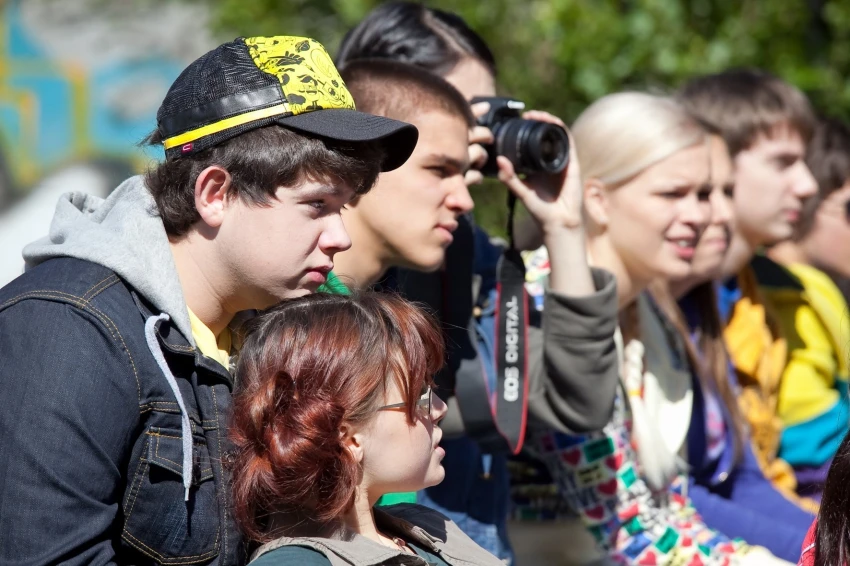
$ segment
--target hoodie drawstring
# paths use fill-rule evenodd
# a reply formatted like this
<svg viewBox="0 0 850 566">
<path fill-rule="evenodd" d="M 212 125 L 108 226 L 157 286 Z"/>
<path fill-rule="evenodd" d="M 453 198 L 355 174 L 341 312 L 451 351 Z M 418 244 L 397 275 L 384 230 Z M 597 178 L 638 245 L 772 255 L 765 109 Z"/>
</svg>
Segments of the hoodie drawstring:
<svg viewBox="0 0 850 566">
<path fill-rule="evenodd" d="M 189 490 L 192 483 L 193 453 L 193 444 L 190 420 L 178 384 L 167 363 L 156 335 L 156 322 L 161 321 L 167 321 L 171 319 L 167 313 L 148 317 L 145 324 L 145 335 L 148 347 L 155 359 L 160 369 L 166 378 L 176 398 L 181 414 L 182 444 L 183 452 L 182 473 L 185 492 L 185 501 L 189 501 Z"/>
</svg>

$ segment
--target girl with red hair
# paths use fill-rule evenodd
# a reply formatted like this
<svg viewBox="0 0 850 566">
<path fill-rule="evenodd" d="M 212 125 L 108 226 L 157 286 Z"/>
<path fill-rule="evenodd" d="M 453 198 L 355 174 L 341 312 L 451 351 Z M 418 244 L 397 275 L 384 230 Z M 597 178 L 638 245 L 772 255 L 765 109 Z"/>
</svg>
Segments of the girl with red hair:
<svg viewBox="0 0 850 566">
<path fill-rule="evenodd" d="M 500 561 L 479 547 L 443 515 L 413 503 L 377 508 L 373 504 L 385 493 L 421 490 L 443 480 L 440 422 L 447 407 L 432 390 L 432 377 L 444 363 L 442 334 L 430 316 L 397 296 L 367 292 L 350 296 L 319 294 L 286 301 L 249 322 L 236 373 L 240 391 L 234 398 L 234 415 L 230 434 L 235 450 L 231 466 L 234 516 L 248 539 L 258 548 L 252 555 L 254 565 L 423 564 L 500 565 Z"/>
</svg>

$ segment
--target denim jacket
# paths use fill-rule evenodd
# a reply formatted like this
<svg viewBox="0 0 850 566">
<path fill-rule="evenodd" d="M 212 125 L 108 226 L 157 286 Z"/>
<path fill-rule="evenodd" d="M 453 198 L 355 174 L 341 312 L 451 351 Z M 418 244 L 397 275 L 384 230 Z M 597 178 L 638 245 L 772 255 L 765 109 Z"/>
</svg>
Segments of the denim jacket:
<svg viewBox="0 0 850 566">
<path fill-rule="evenodd" d="M 231 406 L 232 378 L 226 369 L 198 352 L 187 326 L 181 294 L 165 299 L 161 290 L 175 287 L 176 272 L 172 262 L 144 264 L 143 258 L 168 248 L 159 219 L 149 214 L 150 199 L 138 180 L 121 186 L 105 203 L 71 194 L 59 205 L 72 215 L 55 219 L 49 238 L 29 250 L 30 269 L 0 291 L 0 397 L 4 403 L 0 424 L 0 563 L 14 565 L 55 563 L 76 564 L 237 564 L 244 561 L 244 551 L 227 507 L 223 462 L 226 452 L 226 426 Z M 98 246 L 73 247 L 96 234 L 120 254 L 81 259 Z"/>
</svg>

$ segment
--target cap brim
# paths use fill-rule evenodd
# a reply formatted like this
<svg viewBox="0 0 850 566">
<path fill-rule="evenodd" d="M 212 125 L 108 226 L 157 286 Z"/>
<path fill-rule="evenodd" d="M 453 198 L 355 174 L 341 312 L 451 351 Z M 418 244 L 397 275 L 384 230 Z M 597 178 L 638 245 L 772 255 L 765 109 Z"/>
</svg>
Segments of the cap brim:
<svg viewBox="0 0 850 566">
<path fill-rule="evenodd" d="M 418 131 L 415 126 L 401 121 L 347 109 L 324 109 L 293 116 L 277 118 L 276 122 L 287 128 L 318 136 L 346 142 L 362 142 L 377 141 L 381 143 L 385 152 L 385 157 L 381 170 L 385 172 L 393 170 L 403 165 L 413 152 L 418 139 Z"/>
</svg>

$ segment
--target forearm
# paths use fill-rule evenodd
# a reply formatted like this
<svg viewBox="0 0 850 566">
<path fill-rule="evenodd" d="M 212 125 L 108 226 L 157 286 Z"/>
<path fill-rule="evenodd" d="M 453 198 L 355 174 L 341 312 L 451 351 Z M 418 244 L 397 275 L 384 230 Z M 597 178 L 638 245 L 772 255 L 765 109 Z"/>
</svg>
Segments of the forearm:
<svg viewBox="0 0 850 566">
<path fill-rule="evenodd" d="M 560 226 L 543 228 L 543 241 L 548 251 L 550 264 L 549 285 L 550 292 L 568 297 L 582 297 L 591 295 L 597 291 L 587 259 L 586 241 L 582 227 L 572 228 Z"/>
<path fill-rule="evenodd" d="M 689 495 L 697 511 L 701 515 L 707 526 L 715 529 L 732 538 L 741 538 L 751 545 L 763 546 L 776 556 L 793 562 L 798 557 L 806 529 L 805 524 L 801 528 L 796 525 L 784 522 L 783 518 L 761 513 L 750 505 L 743 505 L 714 494 L 703 486 L 692 484 Z"/>
<path fill-rule="evenodd" d="M 617 308 L 615 282 L 610 274 L 598 270 L 590 274 L 594 292 L 579 298 L 551 292 L 547 295 L 543 332 L 537 331 L 530 335 L 530 367 L 532 382 L 532 391 L 530 397 L 530 411 L 541 424 L 565 432 L 582 432 L 602 429 L 610 417 L 618 379 L 618 366 L 614 338 Z"/>
</svg>

